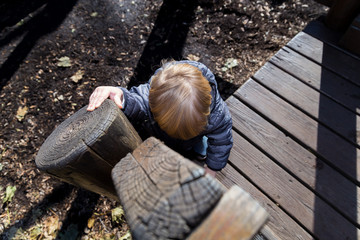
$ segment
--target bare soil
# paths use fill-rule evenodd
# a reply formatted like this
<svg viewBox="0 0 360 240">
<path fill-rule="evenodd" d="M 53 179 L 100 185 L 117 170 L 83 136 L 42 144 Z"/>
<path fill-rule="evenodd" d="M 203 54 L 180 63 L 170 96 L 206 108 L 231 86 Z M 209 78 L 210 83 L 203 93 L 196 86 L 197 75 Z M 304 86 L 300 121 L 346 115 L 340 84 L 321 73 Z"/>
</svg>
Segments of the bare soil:
<svg viewBox="0 0 360 240">
<path fill-rule="evenodd" d="M 9 0 L 0 2 L 0 108 L 1 112 L 0 151 L 0 239 L 119 239 L 129 231 L 124 217 L 117 221 L 111 215 L 119 204 L 112 200 L 62 182 L 36 169 L 34 161 L 37 152 L 48 135 L 63 121 L 86 104 L 91 93 L 97 86 L 108 85 L 133 86 L 147 81 L 162 59 L 188 59 L 203 62 L 213 71 L 219 84 L 219 89 L 224 99 L 231 95 L 273 55 L 311 21 L 325 14 L 328 9 L 310 0 L 216 0 L 150 0 L 146 1 L 114 0 L 71 0 L 67 1 L 51 0 Z M 14 186 L 16 190 L 12 199 L 6 189 Z"/>
</svg>

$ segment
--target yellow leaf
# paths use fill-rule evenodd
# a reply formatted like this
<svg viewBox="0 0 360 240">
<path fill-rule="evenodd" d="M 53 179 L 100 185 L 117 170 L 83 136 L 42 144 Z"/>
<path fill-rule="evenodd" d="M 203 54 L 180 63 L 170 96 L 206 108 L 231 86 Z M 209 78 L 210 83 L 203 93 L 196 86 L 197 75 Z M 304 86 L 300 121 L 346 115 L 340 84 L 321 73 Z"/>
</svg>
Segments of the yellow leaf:
<svg viewBox="0 0 360 240">
<path fill-rule="evenodd" d="M 57 215 L 55 215 L 48 217 L 44 222 L 44 233 L 46 233 L 46 236 L 56 236 L 57 232 L 58 231 L 60 227 L 59 218 Z"/>
<path fill-rule="evenodd" d="M 22 121 L 27 113 L 28 111 L 28 107 L 26 106 L 20 106 L 17 111 L 16 116 L 16 118 L 19 120 L 17 121 Z"/>
<path fill-rule="evenodd" d="M 93 215 L 88 221 L 87 226 L 90 230 L 94 225 L 95 221 L 95 217 Z"/>
<path fill-rule="evenodd" d="M 71 80 L 76 83 L 80 82 L 78 81 L 81 80 L 84 74 L 84 71 L 82 70 L 78 70 L 72 77 L 71 75 Z"/>
</svg>

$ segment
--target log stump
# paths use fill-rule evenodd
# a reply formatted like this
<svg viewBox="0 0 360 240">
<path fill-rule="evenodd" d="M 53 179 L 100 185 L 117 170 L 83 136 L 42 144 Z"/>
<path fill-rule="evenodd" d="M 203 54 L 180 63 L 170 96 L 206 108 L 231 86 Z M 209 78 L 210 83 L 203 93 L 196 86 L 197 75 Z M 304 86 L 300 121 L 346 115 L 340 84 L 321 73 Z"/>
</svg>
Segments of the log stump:
<svg viewBox="0 0 360 240">
<path fill-rule="evenodd" d="M 224 187 L 214 178 L 205 174 L 204 169 L 169 148 L 155 138 L 150 138 L 145 141 L 131 154 L 130 153 L 115 166 L 112 172 L 112 176 L 119 199 L 125 210 L 125 215 L 134 239 L 222 239 L 220 233 L 224 230 L 230 233 L 225 236 L 235 236 L 241 232 L 241 235 L 235 239 L 248 239 L 256 233 L 265 221 L 267 217 L 265 210 L 247 194 L 236 187 L 227 194 Z"/>
<path fill-rule="evenodd" d="M 92 112 L 86 110 L 87 106 L 82 108 L 59 125 L 49 136 L 42 145 L 35 159 L 36 166 L 41 170 L 46 172 L 66 182 L 109 197 L 117 200 L 117 197 L 111 177 L 111 170 L 126 154 L 133 151 L 142 141 L 137 132 L 120 109 L 110 100 L 105 100 L 101 106 Z"/>
</svg>

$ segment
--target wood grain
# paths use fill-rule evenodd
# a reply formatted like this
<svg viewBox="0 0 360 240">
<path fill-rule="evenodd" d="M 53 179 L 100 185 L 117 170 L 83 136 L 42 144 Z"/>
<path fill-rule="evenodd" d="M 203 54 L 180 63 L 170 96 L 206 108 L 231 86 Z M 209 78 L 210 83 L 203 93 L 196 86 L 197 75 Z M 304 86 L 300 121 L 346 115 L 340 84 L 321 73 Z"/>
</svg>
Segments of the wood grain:
<svg viewBox="0 0 360 240">
<path fill-rule="evenodd" d="M 347 82 L 342 78 L 318 64 L 288 48 L 285 47 L 272 57 L 269 61 L 278 67 L 290 73 L 305 83 L 318 90 L 346 107 L 351 111 L 360 114 L 360 87 L 354 84 Z"/>
<path fill-rule="evenodd" d="M 232 186 L 222 197 L 216 207 L 204 221 L 191 235 L 188 239 L 190 240 L 205 239 L 209 240 L 228 239 L 233 239 L 246 240 L 251 239 L 265 222 L 268 216 L 268 215 L 258 202 L 253 200 L 250 195 L 238 186 Z"/>
<path fill-rule="evenodd" d="M 245 83 L 234 95 L 252 107 L 258 112 L 262 114 L 292 135 L 299 141 L 300 141 L 315 153 L 320 156 L 329 164 L 335 167 L 349 178 L 355 181 L 359 186 L 359 178 L 358 174 L 360 170 L 359 160 L 360 156 L 360 150 L 328 129 L 289 104 L 283 101 L 278 97 L 251 79 Z"/>
<path fill-rule="evenodd" d="M 266 225 L 277 235 L 282 239 L 293 239 L 304 240 L 313 239 L 313 237 L 280 208 L 278 204 L 274 202 L 258 189 L 242 175 L 235 169 L 229 164 L 217 175 L 217 179 L 222 183 L 228 188 L 232 187 L 234 185 L 238 185 L 247 192 L 262 205 L 269 214 L 269 219 Z"/>
<path fill-rule="evenodd" d="M 72 184 L 117 200 L 117 196 L 111 178 L 111 170 L 116 163 L 129 152 L 133 151 L 142 141 L 136 131 L 123 113 L 112 100 L 106 100 L 99 108 L 92 112 L 86 110 L 87 106 L 82 108 L 59 125 L 50 135 L 42 145 L 36 157 L 35 162 L 38 168 L 62 180 Z"/>
<path fill-rule="evenodd" d="M 252 142 L 260 149 L 277 161 L 279 165 L 298 179 L 306 186 L 307 186 L 345 215 L 353 222 L 359 225 L 360 219 L 360 188 L 329 166 L 324 162 L 278 129 L 246 106 L 233 96 L 226 101 L 228 105 L 233 118 L 233 128 L 240 132 Z"/>
<path fill-rule="evenodd" d="M 247 141 L 237 134 L 233 134 L 234 140 L 237 143 L 234 147 L 230 157 L 230 162 L 257 186 L 290 215 L 303 225 L 308 231 L 313 233 L 316 238 L 323 239 L 356 239 L 360 232 L 357 228 L 341 215 L 297 180 Z M 337 228 L 328 228 L 329 225 L 337 226 Z"/>
<path fill-rule="evenodd" d="M 158 140 L 154 138 L 149 138 L 134 151 L 132 155 L 130 153 L 116 165 L 112 172 L 112 176 L 117 192 L 126 214 L 127 221 L 135 239 L 183 239 L 190 234 L 215 206 L 223 194 L 225 190 L 216 180 L 205 173 L 203 168 L 186 159 L 163 144 Z"/>
<path fill-rule="evenodd" d="M 351 111 L 334 101 L 330 98 L 300 81 L 296 78 L 278 68 L 270 63 L 267 63 L 252 77 L 258 82 L 265 86 L 301 110 L 307 113 L 315 119 L 339 134 L 349 141 L 360 147 L 360 136 L 359 138 L 356 133 L 360 133 L 360 116 Z"/>
<path fill-rule="evenodd" d="M 343 77 L 343 78 L 348 80 L 359 86 L 360 86 L 360 81 L 358 73 L 360 66 L 360 60 L 351 56 L 336 48 L 319 40 L 304 32 L 300 32 L 290 41 L 287 44 L 288 47 L 300 53 L 315 62 L 331 71 L 335 72 Z"/>
</svg>

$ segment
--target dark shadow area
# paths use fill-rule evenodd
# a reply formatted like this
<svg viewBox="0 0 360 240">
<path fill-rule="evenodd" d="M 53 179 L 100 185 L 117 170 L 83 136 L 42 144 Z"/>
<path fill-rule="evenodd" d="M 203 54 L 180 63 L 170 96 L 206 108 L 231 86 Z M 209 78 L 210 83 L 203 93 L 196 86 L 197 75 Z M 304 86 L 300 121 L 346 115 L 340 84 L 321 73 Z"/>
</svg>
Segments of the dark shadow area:
<svg viewBox="0 0 360 240">
<path fill-rule="evenodd" d="M 84 231 L 87 225 L 88 221 L 92 215 L 94 211 L 100 197 L 98 194 L 79 188 L 77 194 L 76 199 L 72 203 L 70 210 L 67 213 L 66 219 L 63 222 L 62 226 L 56 239 L 78 239 Z"/>
<path fill-rule="evenodd" d="M 4 229 L 3 234 L 0 235 L 0 239 L 9 239 L 6 235 L 7 232 L 13 227 L 19 226 L 20 227 L 24 230 L 28 229 L 33 224 L 37 214 L 42 215 L 42 212 L 44 212 L 52 206 L 63 201 L 68 197 L 69 197 L 74 188 L 75 187 L 66 183 L 63 183 L 57 187 L 39 203 L 28 211 L 23 219 L 22 219 L 17 223 L 8 227 L 7 229 Z"/>
<path fill-rule="evenodd" d="M 25 34 L 23 38 L 0 68 L 0 91 L 11 78 L 19 67 L 19 66 L 34 47 L 38 39 L 47 34 L 57 29 L 72 9 L 77 0 L 65 1 L 56 0 L 52 1 L 46 1 L 46 5 L 43 5 L 43 1 L 34 1 L 33 9 L 40 7 L 33 12 L 34 16 L 28 17 L 27 21 L 12 30 L 10 29 L 6 35 L 0 37 L 0 47 L 8 43 L 13 39 L 23 34 Z M 4 17 L 1 23 L 3 26 L 11 24 L 20 19 L 16 17 L 12 17 L 6 18 Z M 16 13 L 17 9 L 14 2 L 9 5 L 10 7 Z M 21 4 L 27 1 L 16 1 L 19 3 L 18 8 L 21 8 Z M 27 14 L 30 14 L 27 12 L 21 12 L 22 17 Z M 1 5 L 1 7 L 6 7 L 6 5 Z M 6 12 L 11 16 L 10 12 Z M 8 9 L 7 11 L 12 11 Z"/>
<path fill-rule="evenodd" d="M 270 0 L 271 5 L 274 6 L 280 5 L 286 1 L 287 0 Z"/>
<path fill-rule="evenodd" d="M 128 88 L 147 82 L 163 59 L 169 59 L 180 60 L 183 58 L 182 53 L 183 47 L 184 47 L 188 31 L 194 19 L 195 11 L 199 1 L 193 0 L 164 0 L 151 33 L 148 39 L 145 47 L 128 85 Z"/>
<path fill-rule="evenodd" d="M 45 0 L 35 0 L 31 1 L 17 0 L 3 0 L 0 4 L 0 32 L 1 32 L 6 29 L 10 28 L 16 24 L 20 23 L 22 19 L 25 19 L 30 14 L 34 12 L 38 9 L 43 5 L 49 1 Z"/>
<path fill-rule="evenodd" d="M 215 75 L 216 80 L 218 84 L 218 88 L 221 96 L 223 100 L 225 100 L 229 97 L 236 91 L 238 90 L 239 86 L 236 85 L 224 80 L 224 79 L 217 75 Z"/>
<path fill-rule="evenodd" d="M 333 206 L 339 215 L 328 214 L 328 208 L 323 201 L 315 200 L 314 213 L 314 233 L 316 237 L 325 236 L 332 237 L 332 239 L 339 239 L 335 236 L 342 236 L 342 239 L 358 239 L 358 198 L 357 200 L 359 183 L 358 179 L 357 152 L 359 150 L 356 146 L 357 119 L 356 108 L 351 111 L 346 111 L 345 106 L 350 107 L 347 103 L 342 100 L 344 95 L 349 94 L 341 89 L 334 90 L 334 77 L 322 66 L 320 89 L 319 110 L 318 116 L 319 122 L 326 122 L 331 118 L 336 121 L 338 126 L 347 129 L 347 133 L 341 133 L 335 134 L 336 130 L 330 129 L 318 123 L 317 151 L 322 159 L 330 165 L 326 166 L 318 161 L 316 168 L 316 183 L 315 190 L 317 191 L 325 186 L 330 187 L 333 196 L 337 203 L 344 203 L 342 209 L 337 209 Z M 322 63 L 326 65 L 327 61 L 337 61 L 334 57 L 331 45 L 324 44 L 322 51 Z M 343 180 L 334 183 L 333 176 L 328 175 L 329 171 L 325 170 L 330 166 L 344 176 Z M 341 82 L 341 85 L 352 85 L 352 83 L 343 78 L 336 78 L 336 80 Z M 339 101 L 342 106 L 334 108 L 334 100 Z M 355 103 L 360 101 L 354 99 Z M 354 107 L 354 102 L 350 104 Z M 328 134 L 333 131 L 334 134 Z"/>
</svg>

